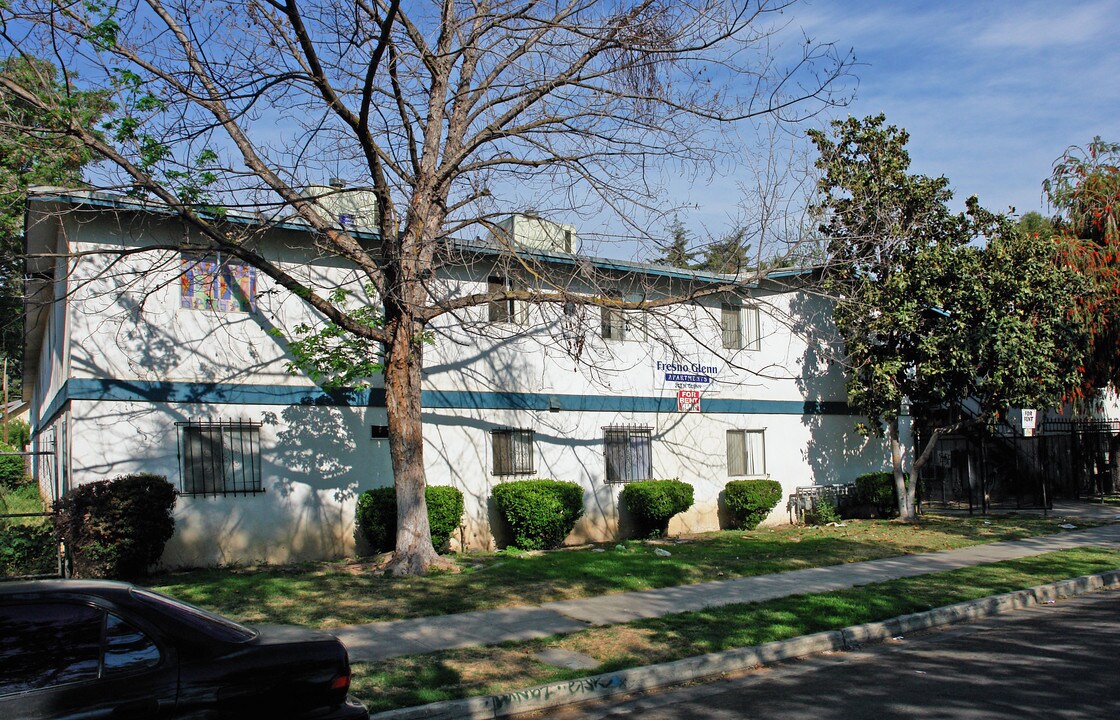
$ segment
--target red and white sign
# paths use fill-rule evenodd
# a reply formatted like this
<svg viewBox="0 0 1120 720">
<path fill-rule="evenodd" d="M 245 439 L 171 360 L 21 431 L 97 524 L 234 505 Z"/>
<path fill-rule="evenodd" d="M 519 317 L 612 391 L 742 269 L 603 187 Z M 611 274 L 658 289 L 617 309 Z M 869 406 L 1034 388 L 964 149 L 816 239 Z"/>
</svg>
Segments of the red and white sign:
<svg viewBox="0 0 1120 720">
<path fill-rule="evenodd" d="M 701 412 L 700 390 L 692 390 L 682 389 L 677 392 L 678 400 L 678 412 Z"/>
</svg>

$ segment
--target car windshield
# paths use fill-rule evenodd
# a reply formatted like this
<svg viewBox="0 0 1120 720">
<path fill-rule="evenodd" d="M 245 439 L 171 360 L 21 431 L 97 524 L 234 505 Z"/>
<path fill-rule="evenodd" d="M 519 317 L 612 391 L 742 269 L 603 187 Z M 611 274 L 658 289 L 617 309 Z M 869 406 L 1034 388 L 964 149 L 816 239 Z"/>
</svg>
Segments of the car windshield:
<svg viewBox="0 0 1120 720">
<path fill-rule="evenodd" d="M 257 635 L 256 631 L 231 620 L 181 601 L 153 592 L 133 587 L 130 592 L 137 599 L 155 607 L 191 627 L 218 641 L 231 642 L 244 642 L 253 638 Z"/>
</svg>

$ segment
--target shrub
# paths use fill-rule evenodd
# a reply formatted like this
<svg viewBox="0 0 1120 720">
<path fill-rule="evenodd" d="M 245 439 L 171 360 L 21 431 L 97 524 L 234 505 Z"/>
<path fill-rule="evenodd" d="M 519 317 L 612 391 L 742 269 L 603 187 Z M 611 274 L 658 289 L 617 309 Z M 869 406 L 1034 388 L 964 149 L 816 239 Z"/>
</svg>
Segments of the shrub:
<svg viewBox="0 0 1120 720">
<path fill-rule="evenodd" d="M 25 459 L 22 455 L 6 455 L 0 455 L 0 488 L 14 489 L 27 484 L 30 480 Z M 20 446 L 0 443 L 0 452 L 7 453 L 13 453 L 20 452 Z"/>
<path fill-rule="evenodd" d="M 841 518 L 834 504 L 827 500 L 818 500 L 811 509 L 806 512 L 804 518 L 805 525 L 826 525 L 830 523 L 841 523 Z"/>
<path fill-rule="evenodd" d="M 65 543 L 73 563 L 74 574 L 80 577 L 134 578 L 142 575 L 161 556 L 165 544 L 174 532 L 173 506 L 178 492 L 164 477 L 146 473 L 139 473 L 108 480 L 80 485 L 55 503 L 54 519 L 58 534 Z"/>
<path fill-rule="evenodd" d="M 11 576 L 55 574 L 58 569 L 58 543 L 53 526 L 45 523 L 36 525 L 24 524 L 15 524 L 8 526 L 0 526 L 0 575 Z"/>
<path fill-rule="evenodd" d="M 395 549 L 397 529 L 397 515 L 396 492 L 394 487 L 382 487 L 366 491 L 359 496 L 356 507 L 356 522 L 360 533 L 375 552 L 386 552 Z M 459 527 L 464 507 L 463 495 L 457 488 L 446 486 L 429 486 L 424 489 L 432 542 L 437 551 L 443 552 L 447 549 L 451 535 Z"/>
<path fill-rule="evenodd" d="M 734 518 L 736 528 L 742 530 L 753 530 L 776 507 L 782 496 L 782 489 L 779 481 L 760 479 L 729 481 L 725 487 L 724 498 L 726 506 Z"/>
<path fill-rule="evenodd" d="M 880 517 L 892 517 L 898 514 L 898 498 L 895 486 L 893 473 L 885 471 L 868 473 L 858 476 L 855 482 L 855 487 L 856 502 L 861 505 L 873 505 Z"/>
<path fill-rule="evenodd" d="M 492 496 L 496 507 L 510 528 L 514 546 L 524 550 L 549 549 L 559 547 L 583 514 L 583 489 L 578 483 L 545 479 L 533 479 L 503 483 L 495 486 Z"/>
<path fill-rule="evenodd" d="M 691 507 L 694 501 L 694 490 L 691 485 L 677 479 L 636 481 L 626 485 L 621 492 L 620 499 L 634 519 L 639 536 L 646 537 L 664 535 L 667 531 L 668 524 L 671 518 Z"/>
<path fill-rule="evenodd" d="M 12 419 L 7 423 L 8 433 L 7 443 L 18 449 L 22 449 L 30 443 L 30 426 L 26 421 L 19 419 Z"/>
</svg>

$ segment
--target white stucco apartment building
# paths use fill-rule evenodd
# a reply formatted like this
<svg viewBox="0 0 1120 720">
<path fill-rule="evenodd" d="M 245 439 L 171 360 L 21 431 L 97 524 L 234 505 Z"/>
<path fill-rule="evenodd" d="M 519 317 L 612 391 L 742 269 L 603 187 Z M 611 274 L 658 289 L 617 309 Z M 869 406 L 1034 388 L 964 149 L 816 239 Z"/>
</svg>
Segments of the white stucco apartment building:
<svg viewBox="0 0 1120 720">
<path fill-rule="evenodd" d="M 154 208 L 106 195 L 43 190 L 30 199 L 26 235 L 29 253 L 40 257 L 29 264 L 26 378 L 35 447 L 54 453 L 38 465 L 43 490 L 60 494 L 81 483 L 142 471 L 163 474 L 182 491 L 175 508 L 176 530 L 162 561 L 171 567 L 339 557 L 355 553 L 354 502 L 363 490 L 392 484 L 383 396 L 376 383 L 361 392 L 327 393 L 290 368 L 285 339 L 298 324 L 317 322 L 305 305 L 252 269 L 213 255 L 179 252 L 185 231 L 180 222 Z M 791 493 L 796 486 L 850 481 L 861 472 L 885 467 L 883 443 L 859 436 L 845 402 L 843 373 L 821 348 L 833 339 L 829 304 L 800 288 L 804 273 L 788 271 L 651 316 L 630 315 L 582 305 L 530 307 L 504 302 L 443 315 L 435 322 L 425 356 L 423 407 L 426 471 L 429 484 L 456 486 L 467 504 L 456 546 L 494 548 L 497 519 L 489 501 L 495 483 L 538 476 L 575 481 L 584 487 L 586 512 L 569 541 L 608 540 L 619 533 L 618 495 L 625 481 L 677 477 L 694 485 L 697 503 L 669 526 L 672 533 L 714 530 L 721 526 L 719 495 L 729 479 L 769 476 Z M 620 297 L 650 297 L 729 279 L 674 269 L 583 257 L 576 253 L 530 247 L 522 250 L 578 287 L 592 273 Z M 352 270 L 315 250 L 310 234 L 296 225 L 263 230 L 252 240 L 259 252 L 321 288 L 361 285 Z M 455 243 L 432 284 L 433 293 L 452 296 L 525 281 L 485 242 Z M 569 250 L 579 250 L 570 228 L 557 225 Z M 123 255 L 118 251 L 154 245 L 168 248 Z M 784 502 L 771 514 L 770 523 L 785 520 Z"/>
</svg>

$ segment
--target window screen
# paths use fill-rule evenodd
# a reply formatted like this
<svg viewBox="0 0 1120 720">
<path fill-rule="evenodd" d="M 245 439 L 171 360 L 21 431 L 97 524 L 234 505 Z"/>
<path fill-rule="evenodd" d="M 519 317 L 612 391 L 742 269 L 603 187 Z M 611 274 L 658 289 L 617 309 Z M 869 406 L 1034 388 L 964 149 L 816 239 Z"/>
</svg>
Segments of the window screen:
<svg viewBox="0 0 1120 720">
<path fill-rule="evenodd" d="M 729 476 L 760 476 L 766 474 L 765 463 L 764 438 L 764 431 L 758 430 L 747 431 L 743 430 L 729 430 L 726 435 L 727 443 L 727 464 Z"/>
<path fill-rule="evenodd" d="M 741 306 L 724 303 L 721 307 L 722 345 L 725 349 L 739 349 L 743 347 L 742 321 Z"/>
<path fill-rule="evenodd" d="M 523 325 L 527 323 L 528 319 L 527 307 L 526 303 L 509 299 L 501 298 L 492 300 L 488 304 L 488 321 L 495 323 L 511 323 Z M 502 276 L 490 276 L 488 280 L 488 291 L 493 293 L 509 290 L 525 290 L 524 285 Z"/>
<path fill-rule="evenodd" d="M 756 351 L 760 350 L 760 312 L 758 307 L 743 307 L 742 348 L 747 350 Z"/>
</svg>

